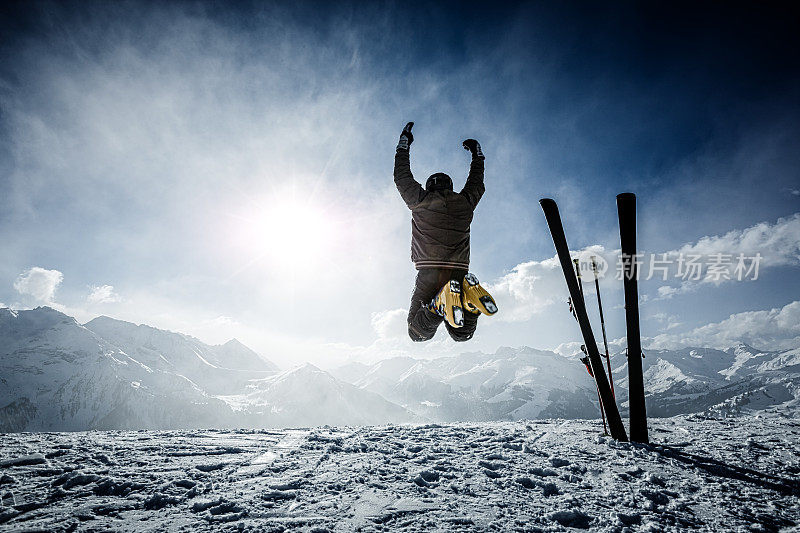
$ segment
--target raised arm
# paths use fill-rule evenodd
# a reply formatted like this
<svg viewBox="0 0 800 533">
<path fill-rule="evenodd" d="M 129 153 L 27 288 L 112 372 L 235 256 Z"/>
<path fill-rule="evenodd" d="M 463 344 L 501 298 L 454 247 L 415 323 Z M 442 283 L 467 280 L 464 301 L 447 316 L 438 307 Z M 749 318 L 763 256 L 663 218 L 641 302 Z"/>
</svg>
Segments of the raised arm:
<svg viewBox="0 0 800 533">
<path fill-rule="evenodd" d="M 474 139 L 468 139 L 462 142 L 462 146 L 472 154 L 472 159 L 470 167 L 470 171 L 465 185 L 461 192 L 462 195 L 466 197 L 474 209 L 477 205 L 485 191 L 484 178 L 484 156 L 481 150 L 480 144 Z"/>
<path fill-rule="evenodd" d="M 411 129 L 414 123 L 409 121 L 402 132 L 396 150 L 394 169 L 394 182 L 401 196 L 409 208 L 412 208 L 419 203 L 424 193 L 424 189 L 414 178 L 410 168 L 410 163 L 409 148 L 413 140 L 413 135 Z"/>
</svg>

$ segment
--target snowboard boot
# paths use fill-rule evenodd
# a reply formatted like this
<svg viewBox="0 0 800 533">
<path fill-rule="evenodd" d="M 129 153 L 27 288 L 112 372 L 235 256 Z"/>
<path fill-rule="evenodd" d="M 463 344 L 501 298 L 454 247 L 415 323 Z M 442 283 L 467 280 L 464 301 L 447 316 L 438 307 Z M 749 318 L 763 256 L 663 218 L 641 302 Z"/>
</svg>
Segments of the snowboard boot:
<svg viewBox="0 0 800 533">
<path fill-rule="evenodd" d="M 480 284 L 476 276 L 469 272 L 464 278 L 463 289 L 463 298 L 466 309 L 474 313 L 483 313 L 489 315 L 495 314 L 498 310 L 495 302 L 492 297 Z"/>
<path fill-rule="evenodd" d="M 456 280 L 452 280 L 445 284 L 433 300 L 430 307 L 439 315 L 443 317 L 452 327 L 457 328 L 463 327 L 464 323 L 464 311 L 461 296 L 461 283 Z"/>
</svg>

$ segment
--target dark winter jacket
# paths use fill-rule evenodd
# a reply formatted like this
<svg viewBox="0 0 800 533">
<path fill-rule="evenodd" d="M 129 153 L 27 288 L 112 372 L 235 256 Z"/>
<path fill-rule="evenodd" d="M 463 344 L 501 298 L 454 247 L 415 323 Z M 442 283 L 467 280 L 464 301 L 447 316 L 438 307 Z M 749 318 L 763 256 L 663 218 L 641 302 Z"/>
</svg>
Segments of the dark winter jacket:
<svg viewBox="0 0 800 533">
<path fill-rule="evenodd" d="M 473 158 L 466 184 L 460 193 L 447 190 L 428 192 L 414 179 L 411 170 L 408 150 L 398 149 L 395 155 L 394 181 L 403 199 L 412 212 L 412 231 L 411 258 L 417 269 L 430 268 L 449 268 L 468 269 L 470 257 L 470 226 L 474 211 L 484 192 L 484 160 L 477 158 Z"/>
</svg>

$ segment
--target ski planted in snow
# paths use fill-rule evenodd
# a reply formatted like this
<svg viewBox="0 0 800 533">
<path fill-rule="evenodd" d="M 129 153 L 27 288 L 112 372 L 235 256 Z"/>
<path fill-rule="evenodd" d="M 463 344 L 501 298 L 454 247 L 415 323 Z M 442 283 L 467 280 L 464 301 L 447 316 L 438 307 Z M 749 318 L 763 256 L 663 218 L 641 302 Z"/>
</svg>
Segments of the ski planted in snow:
<svg viewBox="0 0 800 533">
<path fill-rule="evenodd" d="M 581 351 L 585 355 L 579 359 L 585 366 L 590 376 L 594 379 L 594 375 L 591 369 L 591 365 L 587 351 L 585 345 L 581 345 Z M 599 389 L 597 389 L 598 402 L 600 409 L 604 432 L 604 435 L 609 435 L 608 431 L 608 427 L 606 421 L 605 414 L 599 392 Z"/>
<path fill-rule="evenodd" d="M 613 397 L 589 320 L 577 278 L 573 270 L 573 266 L 557 205 L 554 200 L 545 198 L 540 200 L 554 243 L 570 295 L 573 307 L 578 320 L 587 351 L 591 368 L 601 400 L 602 407 L 605 413 L 612 438 L 622 441 L 628 440 L 618 409 Z"/>
<path fill-rule="evenodd" d="M 627 351 L 629 379 L 630 435 L 632 441 L 645 443 L 649 442 L 647 425 L 643 376 L 638 304 L 638 267 L 636 259 L 636 196 L 632 193 L 617 194 L 617 202 L 621 244 L 627 337 Z"/>
<path fill-rule="evenodd" d="M 580 291 L 580 296 L 583 300 L 585 308 L 585 296 L 583 288 L 580 265 L 580 261 L 577 259 L 573 259 L 574 269 Z M 585 344 L 580 347 L 582 352 L 584 355 L 580 360 L 585 366 L 590 376 L 594 379 L 594 375 L 591 368 L 591 364 Z M 599 391 L 599 389 L 597 389 L 598 402 L 601 414 L 604 431 L 604 435 L 609 435 L 608 428 L 606 421 L 605 413 Z M 571 298 L 569 298 L 570 306 L 570 310 L 574 318 L 579 320 L 571 302 Z M 612 396 L 613 394 L 613 382 L 611 382 Z"/>
</svg>

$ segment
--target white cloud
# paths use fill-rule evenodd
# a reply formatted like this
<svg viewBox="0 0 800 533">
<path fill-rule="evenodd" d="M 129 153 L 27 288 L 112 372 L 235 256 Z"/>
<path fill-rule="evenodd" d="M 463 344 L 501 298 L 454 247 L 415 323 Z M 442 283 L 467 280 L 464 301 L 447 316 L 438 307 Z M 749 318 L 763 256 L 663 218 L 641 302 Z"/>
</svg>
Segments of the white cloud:
<svg viewBox="0 0 800 533">
<path fill-rule="evenodd" d="M 553 351 L 558 354 L 568 358 L 579 357 L 583 355 L 581 349 L 582 342 L 573 341 L 559 344 Z M 625 337 L 614 339 L 608 339 L 609 354 L 613 354 L 622 352 L 625 348 L 627 343 Z M 602 354 L 606 351 L 601 339 L 596 343 L 601 354 Z"/>
<path fill-rule="evenodd" d="M 670 298 L 675 294 L 679 292 L 679 289 L 669 286 L 662 286 L 658 288 L 658 293 L 659 297 L 666 298 Z"/>
<path fill-rule="evenodd" d="M 231 317 L 221 315 L 209 321 L 208 320 L 208 324 L 219 326 L 223 326 L 238 325 L 238 322 Z"/>
<path fill-rule="evenodd" d="M 683 281 L 680 285 L 676 286 L 665 285 L 658 287 L 657 292 L 658 298 L 655 300 L 660 300 L 669 299 L 677 295 L 685 294 L 696 291 L 698 288 L 698 282 Z M 649 295 L 642 295 L 641 297 L 645 302 Z"/>
<path fill-rule="evenodd" d="M 14 283 L 15 290 L 22 295 L 31 297 L 37 303 L 52 303 L 57 288 L 63 279 L 63 274 L 57 270 L 49 270 L 39 267 L 32 267 L 18 276 Z"/>
<path fill-rule="evenodd" d="M 114 302 L 118 302 L 122 299 L 114 291 L 114 287 L 110 285 L 103 285 L 101 286 L 92 286 L 90 293 L 87 297 L 87 301 L 91 304 L 107 303 Z"/>
<path fill-rule="evenodd" d="M 485 285 L 497 302 L 501 312 L 497 315 L 497 320 L 514 322 L 528 320 L 554 303 L 566 305 L 567 290 L 560 264 L 555 256 L 541 261 L 531 261 L 519 264 L 507 274 Z M 573 256 L 595 255 L 602 258 L 610 265 L 615 265 L 613 254 L 608 252 L 601 246 L 596 245 L 584 249 L 579 254 L 573 253 Z M 607 272 L 601 283 L 614 281 L 613 272 Z M 589 285 L 585 285 L 585 290 L 593 291 Z"/>
<path fill-rule="evenodd" d="M 487 288 L 496 300 L 501 311 L 498 316 L 501 320 L 512 321 L 522 321 L 527 320 L 547 306 L 553 303 L 556 297 L 559 283 L 564 284 L 561 280 L 561 269 L 555 257 L 541 261 L 531 261 L 520 264 L 513 268 L 509 273 L 494 281 L 486 284 Z"/>
<path fill-rule="evenodd" d="M 371 317 L 371 323 L 372 327 L 380 339 L 406 338 L 408 336 L 407 329 L 407 311 L 403 309 L 390 310 L 373 313 Z"/>
<path fill-rule="evenodd" d="M 667 279 L 680 280 L 679 285 L 663 285 L 657 289 L 658 299 L 662 300 L 697 290 L 700 286 L 710 284 L 718 285 L 731 281 L 756 281 L 764 268 L 792 265 L 800 265 L 800 212 L 788 217 L 778 219 L 774 224 L 763 222 L 744 229 L 733 230 L 723 235 L 703 237 L 694 243 L 688 243 L 677 249 L 669 251 L 664 254 L 655 254 L 655 260 L 663 260 L 665 255 L 669 266 Z M 686 265 L 691 258 L 695 258 L 700 269 L 698 279 L 683 279 L 679 277 L 678 268 L 680 258 L 687 262 L 682 268 L 684 274 L 689 274 L 692 268 Z M 645 255 L 640 273 L 645 279 L 654 264 L 652 255 Z M 712 274 L 711 267 L 716 264 L 714 268 L 719 269 L 720 275 Z M 743 257 L 742 270 L 737 272 L 741 255 Z M 656 276 L 662 276 L 661 272 L 656 271 Z M 759 255 L 761 259 L 752 259 Z"/>
<path fill-rule="evenodd" d="M 780 218 L 773 224 L 763 222 L 742 230 L 733 230 L 721 236 L 710 236 L 704 237 L 694 244 L 687 244 L 670 254 L 694 254 L 708 256 L 720 253 L 737 255 L 742 253 L 748 257 L 760 252 L 763 258 L 762 266 L 770 266 L 793 265 L 800 263 L 800 213 L 796 213 L 790 217 Z"/>
<path fill-rule="evenodd" d="M 693 346 L 720 348 L 726 348 L 740 341 L 761 349 L 788 349 L 800 346 L 800 301 L 794 301 L 781 308 L 775 308 L 770 310 L 752 311 L 733 314 L 723 321 L 711 323 L 682 334 L 661 334 L 649 340 L 649 348 L 660 349 Z"/>
<path fill-rule="evenodd" d="M 669 315 L 666 313 L 658 313 L 651 316 L 651 318 L 661 323 L 666 331 L 667 330 L 674 329 L 678 327 L 682 324 L 678 315 Z"/>
</svg>

